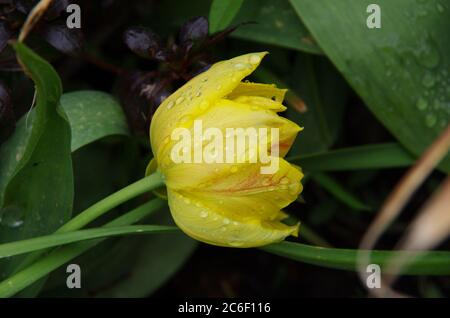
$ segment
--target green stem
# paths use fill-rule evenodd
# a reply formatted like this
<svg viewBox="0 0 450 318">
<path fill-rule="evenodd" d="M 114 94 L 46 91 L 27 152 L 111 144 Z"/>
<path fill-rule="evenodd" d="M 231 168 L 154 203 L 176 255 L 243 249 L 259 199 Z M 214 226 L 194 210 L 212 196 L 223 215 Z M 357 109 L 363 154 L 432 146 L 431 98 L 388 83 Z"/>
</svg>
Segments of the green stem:
<svg viewBox="0 0 450 318">
<path fill-rule="evenodd" d="M 161 186 L 163 185 L 162 175 L 158 171 L 150 175 L 141 179 L 103 199 L 82 212 L 61 227 L 55 232 L 59 233 L 77 230 L 83 227 L 92 221 L 96 219 L 108 211 L 127 201 L 132 198 Z"/>
<path fill-rule="evenodd" d="M 21 291 L 21 290 L 34 283 L 62 265 L 90 249 L 106 239 L 95 239 L 95 240 L 72 244 L 55 249 L 29 266 L 10 277 L 0 283 L 0 298 L 10 297 Z M 141 220 L 164 206 L 165 201 L 158 199 L 154 199 L 104 225 L 104 227 L 126 226 Z"/>
<path fill-rule="evenodd" d="M 55 233 L 61 233 L 78 230 L 107 212 L 112 209 L 134 197 L 157 188 L 163 185 L 162 175 L 158 171 L 133 183 L 101 200 L 82 212 L 58 229 Z M 44 251 L 29 254 L 21 263 L 14 272 L 14 274 L 21 270 L 32 263 L 42 255 Z"/>
</svg>

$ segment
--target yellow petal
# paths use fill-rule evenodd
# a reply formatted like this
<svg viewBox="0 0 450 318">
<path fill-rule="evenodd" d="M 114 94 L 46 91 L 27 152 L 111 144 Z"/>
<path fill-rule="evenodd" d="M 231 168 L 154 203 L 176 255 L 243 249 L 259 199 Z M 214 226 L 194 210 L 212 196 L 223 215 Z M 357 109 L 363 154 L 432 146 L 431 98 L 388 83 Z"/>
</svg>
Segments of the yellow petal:
<svg viewBox="0 0 450 318">
<path fill-rule="evenodd" d="M 188 235 L 195 239 L 209 244 L 228 247 L 256 247 L 265 245 L 280 241 L 290 235 L 297 235 L 298 231 L 298 225 L 293 226 L 289 226 L 277 221 L 266 221 L 255 218 L 235 219 L 221 213 L 214 209 L 204 206 L 202 202 L 190 197 L 169 189 L 168 194 L 170 211 L 176 224 Z M 241 212 L 245 215 L 245 210 Z"/>
<path fill-rule="evenodd" d="M 236 165 L 237 170 L 225 169 L 214 171 L 209 169 L 209 165 L 187 165 L 182 168 L 178 166 L 170 170 L 167 179 L 167 186 L 180 193 L 189 193 L 189 197 L 203 204 L 207 208 L 214 210 L 233 219 L 242 221 L 248 218 L 255 218 L 268 221 L 284 219 L 280 211 L 297 198 L 302 189 L 301 180 L 303 176 L 301 171 L 283 159 L 280 159 L 278 172 L 270 175 L 261 174 L 260 164 L 248 164 Z"/>
<path fill-rule="evenodd" d="M 150 130 L 150 136 L 152 148 L 155 156 L 159 163 L 161 151 L 167 147 L 171 147 L 170 137 L 173 130 L 189 120 L 190 118 L 194 118 L 204 112 L 219 99 L 231 93 L 239 84 L 241 80 L 253 72 L 259 64 L 266 52 L 248 54 L 214 64 L 210 69 L 200 74 L 192 79 L 167 98 L 158 108 L 153 117 Z"/>
<path fill-rule="evenodd" d="M 252 83 L 250 82 L 242 82 L 226 97 L 229 99 L 235 99 L 241 96 L 253 96 L 264 97 L 282 103 L 284 99 L 287 89 L 281 89 L 277 88 L 275 84 Z"/>
<path fill-rule="evenodd" d="M 225 99 L 220 99 L 209 109 L 204 113 L 195 118 L 191 118 L 186 127 L 190 132 L 190 140 L 191 145 L 195 145 L 194 134 L 194 120 L 200 120 L 202 125 L 203 130 L 212 127 L 219 129 L 225 138 L 227 134 L 227 129 L 232 128 L 252 129 L 267 128 L 270 134 L 270 128 L 275 128 L 279 129 L 279 142 L 278 146 L 279 150 L 279 156 L 284 157 L 289 150 L 298 133 L 302 128 L 293 122 L 283 117 L 279 116 L 273 111 L 269 110 L 264 105 L 260 106 L 241 103 Z M 159 157 L 158 161 L 164 174 L 174 163 L 169 159 L 173 150 L 173 143 L 170 143 L 171 147 L 166 147 L 159 152 Z M 270 138 L 267 138 L 268 143 L 260 146 L 270 149 L 272 145 L 270 143 Z M 243 150 L 247 155 L 250 149 L 248 147 L 251 143 L 246 143 L 247 148 Z M 251 149 L 254 154 L 259 154 L 259 149 Z M 203 141 L 203 150 L 210 141 Z M 194 151 L 194 147 L 191 147 L 191 158 L 193 158 Z M 244 154 L 235 152 L 236 157 L 242 156 Z M 222 166 L 213 168 L 226 168 L 227 164 Z M 238 163 L 238 157 L 233 161 Z M 270 103 L 278 103 L 271 100 Z M 226 141 L 223 141 L 225 147 Z"/>
</svg>

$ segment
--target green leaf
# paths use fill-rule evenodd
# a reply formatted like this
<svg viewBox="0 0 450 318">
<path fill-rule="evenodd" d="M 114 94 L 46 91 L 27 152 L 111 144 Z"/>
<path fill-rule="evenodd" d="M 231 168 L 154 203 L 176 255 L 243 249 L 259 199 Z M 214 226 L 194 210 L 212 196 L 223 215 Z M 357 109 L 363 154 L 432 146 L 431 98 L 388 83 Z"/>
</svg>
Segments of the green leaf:
<svg viewBox="0 0 450 318">
<path fill-rule="evenodd" d="M 95 228 L 62 233 L 57 233 L 49 235 L 37 237 L 29 239 L 16 241 L 10 243 L 0 244 L 0 258 L 3 258 L 18 255 L 43 249 L 86 240 L 131 234 L 163 233 L 168 232 L 178 231 L 178 228 L 171 226 L 147 225 L 139 225 L 133 226 L 128 226 L 101 228 Z"/>
<path fill-rule="evenodd" d="M 86 145 L 104 137 L 114 135 L 128 135 L 129 132 L 125 116 L 118 102 L 110 95 L 106 93 L 97 91 L 78 91 L 65 94 L 61 96 L 61 105 L 65 112 L 71 128 L 71 151 L 73 152 Z M 18 122 L 14 133 L 7 142 L 0 147 L 0 183 L 0 204 L 3 200 L 4 191 L 8 182 L 12 176 L 19 163 L 32 132 L 32 121 L 35 116 L 35 108 L 30 113 L 22 117 Z"/>
<path fill-rule="evenodd" d="M 18 57 L 35 83 L 37 104 L 34 112 L 28 119 L 28 128 L 23 125 L 22 129 L 29 129 L 29 132 L 17 132 L 21 136 L 29 135 L 21 145 L 20 152 L 12 153 L 17 162 L 5 185 L 1 214 L 0 235 L 0 242 L 8 242 L 51 233 L 70 218 L 72 212 L 73 196 L 73 180 L 70 144 L 70 127 L 59 105 L 62 88 L 60 79 L 54 69 L 47 62 L 21 43 L 16 43 L 14 47 Z M 3 264 L 0 274 L 5 276 L 12 271 L 20 259 L 14 258 Z M 14 137 L 5 144 L 8 151 L 18 146 L 9 144 L 18 140 Z M 7 164 L 11 168 L 11 163 Z"/>
<path fill-rule="evenodd" d="M 31 265 L 5 280 L 0 283 L 0 297 L 9 297 L 14 295 L 18 292 L 42 278 L 65 263 L 91 249 L 105 239 L 97 239 L 97 240 L 72 244 L 54 250 L 42 257 Z M 114 227 L 130 225 L 139 221 L 159 209 L 164 205 L 164 201 L 159 199 L 154 199 L 108 223 L 103 227 Z"/>
<path fill-rule="evenodd" d="M 362 202 L 353 194 L 342 185 L 338 182 L 329 176 L 325 174 L 320 173 L 316 173 L 311 176 L 313 180 L 319 184 L 325 189 L 329 192 L 338 200 L 350 207 L 356 210 L 371 210 L 371 208 Z"/>
<path fill-rule="evenodd" d="M 72 134 L 72 141 L 71 146 L 72 152 L 89 143 L 107 136 L 116 135 L 128 135 L 129 133 L 127 122 L 125 116 L 119 103 L 109 94 L 97 91 L 77 91 L 65 94 L 61 98 L 61 104 L 67 116 L 70 123 Z"/>
<path fill-rule="evenodd" d="M 238 12 L 241 6 L 244 1 L 242 0 L 213 0 L 211 4 L 209 15 L 209 25 L 210 33 L 215 33 L 224 29 L 228 27 L 231 22 Z"/>
<path fill-rule="evenodd" d="M 256 22 L 253 24 L 243 25 L 233 32 L 232 36 L 238 38 L 298 50 L 316 54 L 321 54 L 321 50 L 314 41 L 309 32 L 303 24 L 297 17 L 294 10 L 286 0 L 245 0 L 233 24 L 249 22 Z"/>
<path fill-rule="evenodd" d="M 357 260 L 358 250 L 352 249 L 325 248 L 289 242 L 283 242 L 261 248 L 268 252 L 302 262 L 329 268 L 355 271 L 357 266 Z M 450 252 L 438 251 L 430 251 L 414 259 L 413 263 L 401 272 L 406 275 L 446 275 L 450 274 Z M 371 258 L 370 262 L 380 265 L 384 273 L 388 274 L 383 266 L 395 256 L 402 255 L 406 258 L 415 256 L 415 253 L 404 251 L 386 251 L 376 250 L 371 252 Z"/>
<path fill-rule="evenodd" d="M 379 144 L 369 145 L 334 150 L 307 155 L 298 156 L 294 156 L 287 159 L 289 161 L 299 165 L 306 171 L 334 171 L 351 170 L 376 169 L 402 167 L 407 167 L 414 163 L 414 157 L 407 152 L 402 146 L 396 143 Z"/>
<path fill-rule="evenodd" d="M 366 25 L 366 21 L 369 16 L 365 9 L 374 1 L 367 0 L 355 1 L 351 0 L 325 1 L 289 0 L 294 8 L 323 50 L 362 98 L 373 113 L 406 148 L 416 155 L 420 155 L 440 134 L 449 123 L 450 117 L 450 39 L 448 35 L 450 24 L 448 17 L 448 6 L 437 0 L 421 1 L 413 4 L 408 0 L 381 0 L 377 2 L 381 9 L 381 29 L 369 29 Z M 450 155 L 440 165 L 446 172 L 450 171 Z"/>
</svg>

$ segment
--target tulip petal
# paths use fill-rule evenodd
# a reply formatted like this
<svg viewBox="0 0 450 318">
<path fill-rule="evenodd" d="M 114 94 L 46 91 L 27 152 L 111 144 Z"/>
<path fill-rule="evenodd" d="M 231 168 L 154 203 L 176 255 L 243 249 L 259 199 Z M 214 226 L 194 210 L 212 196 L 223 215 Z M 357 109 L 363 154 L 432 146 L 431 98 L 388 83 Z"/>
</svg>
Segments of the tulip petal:
<svg viewBox="0 0 450 318">
<path fill-rule="evenodd" d="M 208 110 L 203 114 L 195 118 L 191 118 L 185 128 L 190 130 L 191 158 L 194 158 L 194 146 L 199 140 L 195 139 L 194 124 L 195 119 L 201 122 L 202 130 L 213 127 L 219 130 L 224 138 L 222 139 L 224 146 L 226 143 L 227 129 L 232 128 L 246 129 L 249 128 L 257 131 L 261 128 L 266 128 L 269 135 L 271 128 L 277 128 L 279 133 L 278 146 L 279 156 L 284 157 L 289 150 L 298 133 L 303 129 L 293 122 L 283 117 L 279 116 L 273 111 L 268 108 L 283 106 L 269 99 L 269 104 L 265 105 L 246 104 L 224 99 L 220 99 Z M 171 152 L 175 151 L 174 143 L 166 143 L 172 147 L 166 147 L 158 153 L 160 154 L 158 161 L 162 166 L 163 173 L 176 164 L 170 160 L 171 156 Z M 234 153 L 235 157 L 233 162 L 238 162 L 238 159 L 244 155 L 249 156 L 249 152 L 250 142 L 247 142 L 244 149 L 240 149 Z M 270 142 L 270 137 L 268 137 L 265 144 L 259 144 L 264 141 L 258 138 L 258 146 L 270 149 L 274 146 Z M 202 143 L 203 148 L 196 150 L 202 152 L 210 141 L 205 139 Z M 259 150 L 251 146 L 253 154 L 258 154 Z M 218 158 L 216 162 L 222 163 L 227 161 Z M 227 168 L 226 163 L 217 168 Z M 270 103 L 278 104 L 279 106 L 273 106 Z M 243 96 L 239 98 L 249 98 Z"/>
<path fill-rule="evenodd" d="M 153 117 L 150 132 L 152 147 L 158 162 L 164 149 L 171 146 L 170 136 L 174 128 L 178 127 L 191 118 L 194 118 L 204 112 L 217 100 L 231 93 L 239 84 L 243 79 L 254 71 L 267 52 L 259 52 L 239 56 L 235 58 L 214 64 L 211 68 L 195 77 L 188 82 L 167 98 L 158 108 Z"/>
<path fill-rule="evenodd" d="M 248 217 L 271 221 L 283 218 L 279 211 L 297 198 L 302 189 L 301 180 L 303 176 L 301 170 L 280 158 L 278 171 L 273 174 L 261 174 L 261 164 L 243 164 L 232 166 L 236 169 L 226 169 L 216 170 L 207 165 L 194 164 L 187 166 L 170 169 L 167 178 L 167 186 L 179 192 L 188 193 L 190 197 L 217 211 L 234 219 L 240 219 Z"/>
<path fill-rule="evenodd" d="M 232 100 L 237 98 L 241 96 L 253 96 L 264 97 L 275 101 L 281 103 L 283 102 L 287 89 L 283 89 L 277 88 L 275 84 L 254 83 L 250 82 L 242 82 L 226 97 Z"/>
<path fill-rule="evenodd" d="M 255 218 L 235 219 L 204 205 L 202 201 L 198 201 L 188 195 L 169 189 L 168 194 L 170 210 L 175 223 L 188 235 L 195 239 L 209 244 L 228 247 L 239 247 L 244 248 L 261 246 L 280 241 L 290 235 L 298 236 L 298 225 L 289 226 L 277 221 L 266 221 Z M 244 209 L 241 213 L 245 214 Z"/>
</svg>

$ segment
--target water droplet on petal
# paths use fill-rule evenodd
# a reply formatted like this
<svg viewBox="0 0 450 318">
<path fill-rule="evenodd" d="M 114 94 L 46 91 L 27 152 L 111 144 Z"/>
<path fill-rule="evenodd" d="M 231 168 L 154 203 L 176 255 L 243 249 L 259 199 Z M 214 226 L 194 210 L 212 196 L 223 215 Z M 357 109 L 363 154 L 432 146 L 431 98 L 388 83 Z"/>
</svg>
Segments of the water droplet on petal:
<svg viewBox="0 0 450 318">
<path fill-rule="evenodd" d="M 171 109 L 174 105 L 174 102 L 172 101 L 170 101 L 167 106 L 167 109 Z"/>
<path fill-rule="evenodd" d="M 251 64 L 255 65 L 259 63 L 260 63 L 261 59 L 261 57 L 257 55 L 251 55 L 249 61 Z"/>
<path fill-rule="evenodd" d="M 244 69 L 246 66 L 245 64 L 241 63 L 236 63 L 235 65 L 234 63 L 234 68 L 238 70 Z"/>
<path fill-rule="evenodd" d="M 183 102 L 184 98 L 185 97 L 180 96 L 182 97 L 179 97 L 176 101 L 176 103 L 177 105 Z"/>
<path fill-rule="evenodd" d="M 208 212 L 207 211 L 203 211 L 200 213 L 200 217 L 202 218 L 206 218 L 208 216 Z"/>
<path fill-rule="evenodd" d="M 224 218 L 223 221 L 224 224 L 229 224 L 230 222 L 231 221 L 227 218 Z"/>
</svg>

